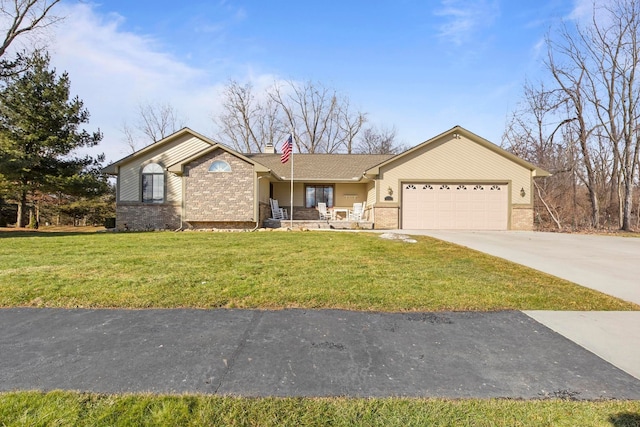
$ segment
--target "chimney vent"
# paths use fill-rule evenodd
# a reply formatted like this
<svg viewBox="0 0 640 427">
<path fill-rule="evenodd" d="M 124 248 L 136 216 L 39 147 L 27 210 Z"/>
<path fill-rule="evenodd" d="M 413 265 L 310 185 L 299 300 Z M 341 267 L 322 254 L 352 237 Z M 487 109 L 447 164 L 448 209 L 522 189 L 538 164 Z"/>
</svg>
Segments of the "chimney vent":
<svg viewBox="0 0 640 427">
<path fill-rule="evenodd" d="M 273 144 L 269 143 L 267 143 L 265 147 L 265 153 L 269 154 L 273 154 L 275 153 L 275 149 Z"/>
</svg>

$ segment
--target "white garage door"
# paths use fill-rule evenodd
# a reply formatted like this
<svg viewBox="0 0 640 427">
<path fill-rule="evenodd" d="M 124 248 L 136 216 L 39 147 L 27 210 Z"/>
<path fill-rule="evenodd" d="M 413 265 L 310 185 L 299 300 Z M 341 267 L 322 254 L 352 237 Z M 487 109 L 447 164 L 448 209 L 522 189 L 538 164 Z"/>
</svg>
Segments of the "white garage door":
<svg viewBox="0 0 640 427">
<path fill-rule="evenodd" d="M 403 183 L 402 198 L 402 229 L 453 229 L 476 230 L 506 230 L 508 223 L 508 185 L 485 184 Z"/>
</svg>

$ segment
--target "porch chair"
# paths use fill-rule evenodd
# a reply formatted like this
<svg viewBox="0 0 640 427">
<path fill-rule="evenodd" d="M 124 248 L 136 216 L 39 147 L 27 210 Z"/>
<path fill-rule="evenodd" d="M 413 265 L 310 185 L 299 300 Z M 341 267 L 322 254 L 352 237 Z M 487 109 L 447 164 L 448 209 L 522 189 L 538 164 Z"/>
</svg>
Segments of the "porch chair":
<svg viewBox="0 0 640 427">
<path fill-rule="evenodd" d="M 319 214 L 319 219 L 322 220 L 329 220 L 333 219 L 332 216 L 331 212 L 327 210 L 327 208 L 326 203 L 320 202 L 317 207 Z"/>
<path fill-rule="evenodd" d="M 276 199 L 271 199 L 270 197 L 270 202 L 272 215 L 272 219 L 283 220 L 284 220 L 288 219 L 288 215 L 286 209 L 282 208 L 279 207 L 278 200 Z"/>
<path fill-rule="evenodd" d="M 349 220 L 352 221 L 361 221 L 363 212 L 363 203 L 355 203 L 353 204 L 353 208 L 349 213 Z"/>
</svg>

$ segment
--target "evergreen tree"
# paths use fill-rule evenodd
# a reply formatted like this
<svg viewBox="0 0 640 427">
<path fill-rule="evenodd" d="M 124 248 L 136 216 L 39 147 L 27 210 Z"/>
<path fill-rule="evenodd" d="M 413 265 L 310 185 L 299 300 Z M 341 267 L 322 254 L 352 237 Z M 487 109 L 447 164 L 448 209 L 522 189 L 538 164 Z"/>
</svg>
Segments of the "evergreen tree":
<svg viewBox="0 0 640 427">
<path fill-rule="evenodd" d="M 102 159 L 71 157 L 73 151 L 79 148 L 94 146 L 103 138 L 100 132 L 90 133 L 79 127 L 89 121 L 89 114 L 78 97 L 70 98 L 70 81 L 67 72 L 58 77 L 55 70 L 49 70 L 50 59 L 48 55 L 37 52 L 30 58 L 28 69 L 15 76 L 9 77 L 0 92 L 0 173 L 9 184 L 10 197 L 15 198 L 18 203 L 18 228 L 26 225 L 26 215 L 29 198 L 43 193 L 64 192 L 77 187 L 78 182 L 91 185 L 83 187 L 91 192 L 91 188 L 99 189 L 105 180 L 91 172 Z"/>
</svg>

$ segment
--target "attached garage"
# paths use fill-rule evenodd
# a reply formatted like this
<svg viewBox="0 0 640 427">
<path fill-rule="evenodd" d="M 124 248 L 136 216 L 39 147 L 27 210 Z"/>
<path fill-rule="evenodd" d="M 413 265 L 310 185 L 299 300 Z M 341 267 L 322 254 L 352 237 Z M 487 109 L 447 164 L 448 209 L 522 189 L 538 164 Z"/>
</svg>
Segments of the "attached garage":
<svg viewBox="0 0 640 427">
<path fill-rule="evenodd" d="M 402 203 L 401 208 L 403 229 L 421 229 L 504 230 L 508 228 L 509 207 L 508 184 L 453 183 L 417 182 L 410 182 L 402 184 Z"/>
<path fill-rule="evenodd" d="M 529 230 L 534 227 L 533 201 L 534 178 L 550 174 L 461 127 L 457 126 L 367 170 L 364 175 L 375 182 L 375 193 L 368 199 L 368 205 L 374 210 L 375 228 L 474 230 Z"/>
</svg>

